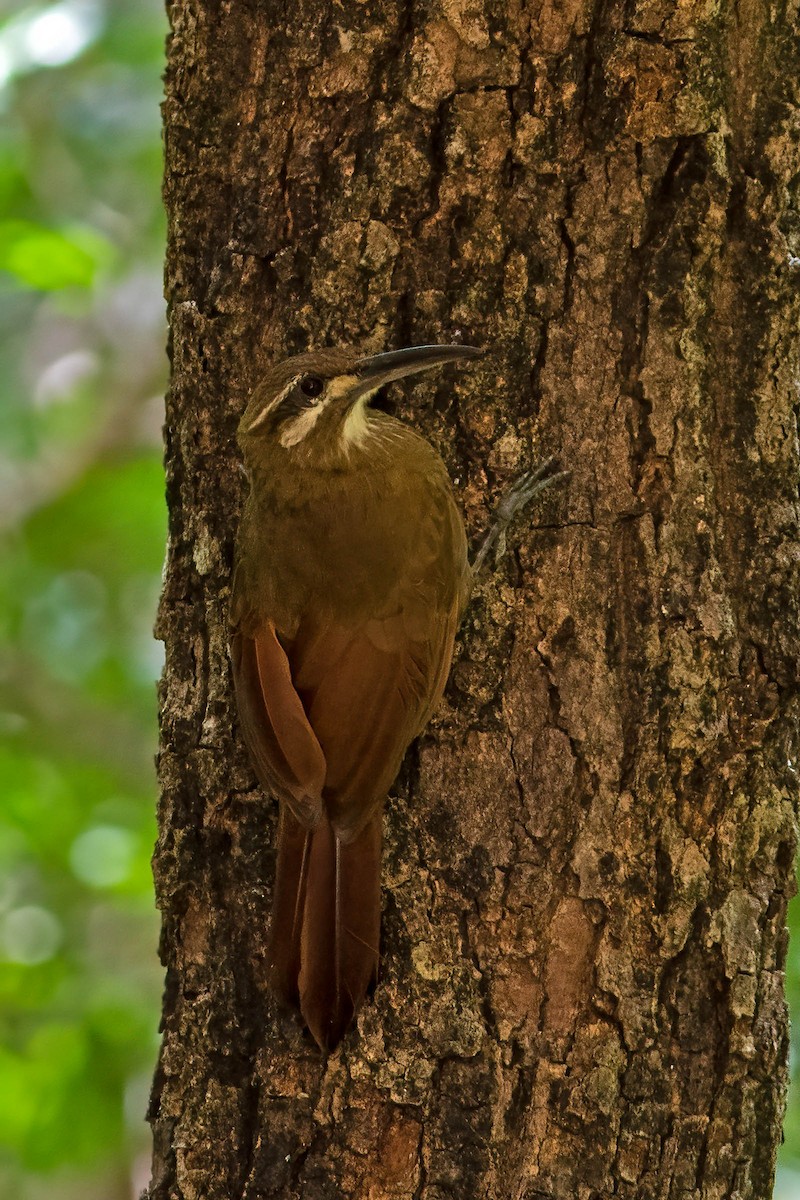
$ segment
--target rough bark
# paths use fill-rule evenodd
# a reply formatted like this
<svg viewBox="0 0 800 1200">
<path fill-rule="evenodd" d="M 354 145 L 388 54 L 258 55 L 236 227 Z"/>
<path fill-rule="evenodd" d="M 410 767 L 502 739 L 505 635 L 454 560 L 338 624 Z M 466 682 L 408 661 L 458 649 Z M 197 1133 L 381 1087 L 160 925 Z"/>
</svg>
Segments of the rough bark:
<svg viewBox="0 0 800 1200">
<path fill-rule="evenodd" d="M 155 868 L 167 971 L 163 1048 L 151 1105 L 156 1157 L 149 1200 L 461 1198 L 768 1198 L 784 1100 L 788 1028 L 783 993 L 786 900 L 792 889 L 797 791 L 797 229 L 790 204 L 799 155 L 791 91 L 800 75 L 794 1 L 636 0 L 434 0 L 418 4 L 179 0 L 173 5 L 165 116 L 172 376 L 166 429 L 171 538 L 160 628 L 167 645 L 160 769 L 163 791 Z M 327 1062 L 290 1019 L 279 1016 L 264 986 L 264 945 L 273 873 L 275 806 L 258 792 L 237 731 L 229 679 L 226 614 L 232 542 L 242 491 L 233 432 L 250 390 L 273 356 L 339 340 L 379 348 L 462 337 L 493 347 L 478 369 L 392 393 L 392 400 L 444 453 L 475 534 L 504 483 L 533 460 L 554 452 L 573 477 L 516 530 L 511 550 L 468 611 L 444 707 L 408 758 L 387 809 L 381 980 L 355 1031 Z"/>
</svg>

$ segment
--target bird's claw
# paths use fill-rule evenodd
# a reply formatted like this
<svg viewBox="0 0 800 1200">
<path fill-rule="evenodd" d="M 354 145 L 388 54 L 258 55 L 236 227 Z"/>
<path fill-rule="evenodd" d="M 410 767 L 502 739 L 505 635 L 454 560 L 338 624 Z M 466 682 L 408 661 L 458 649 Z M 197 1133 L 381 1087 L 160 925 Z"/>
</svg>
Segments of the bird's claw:
<svg viewBox="0 0 800 1200">
<path fill-rule="evenodd" d="M 555 483 L 568 478 L 571 472 L 556 469 L 556 457 L 550 456 L 533 469 L 524 472 L 511 486 L 502 497 L 496 510 L 493 522 L 476 555 L 473 566 L 473 574 L 478 573 L 493 550 L 505 547 L 505 532 L 507 527 L 517 514 L 527 506 L 535 497 Z"/>
<path fill-rule="evenodd" d="M 502 498 L 496 512 L 496 517 L 507 523 L 537 495 L 555 483 L 570 476 L 570 471 L 553 470 L 556 463 L 555 457 L 551 456 L 533 469 L 523 473 L 508 490 Z"/>
</svg>

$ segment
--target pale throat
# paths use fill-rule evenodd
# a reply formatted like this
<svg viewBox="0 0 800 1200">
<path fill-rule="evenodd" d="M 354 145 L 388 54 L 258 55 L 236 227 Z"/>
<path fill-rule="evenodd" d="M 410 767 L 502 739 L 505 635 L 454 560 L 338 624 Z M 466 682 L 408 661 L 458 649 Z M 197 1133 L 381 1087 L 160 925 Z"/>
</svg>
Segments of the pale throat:
<svg viewBox="0 0 800 1200">
<path fill-rule="evenodd" d="M 360 397 L 352 406 L 347 413 L 341 429 L 341 439 L 346 447 L 362 445 L 371 432 L 368 410 L 368 402 L 373 392 Z"/>
</svg>

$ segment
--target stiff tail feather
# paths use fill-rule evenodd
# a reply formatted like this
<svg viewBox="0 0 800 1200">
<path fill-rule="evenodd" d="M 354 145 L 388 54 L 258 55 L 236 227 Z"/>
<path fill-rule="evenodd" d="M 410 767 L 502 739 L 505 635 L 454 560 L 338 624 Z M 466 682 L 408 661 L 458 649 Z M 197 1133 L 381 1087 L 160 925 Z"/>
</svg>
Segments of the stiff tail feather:
<svg viewBox="0 0 800 1200">
<path fill-rule="evenodd" d="M 269 944 L 270 984 L 278 996 L 288 1005 L 299 1007 L 298 979 L 300 970 L 301 935 L 309 856 L 313 835 L 300 824 L 286 805 L 281 805 L 278 833 L 278 850 Z"/>
<path fill-rule="evenodd" d="M 308 833 L 284 806 L 280 823 L 278 861 L 270 950 L 272 987 L 286 1001 L 297 1006 L 320 1048 L 332 1051 L 339 1042 L 362 1004 L 369 984 L 377 974 L 380 919 L 380 879 L 382 816 L 379 812 L 351 842 L 342 843 L 325 817 Z"/>
</svg>

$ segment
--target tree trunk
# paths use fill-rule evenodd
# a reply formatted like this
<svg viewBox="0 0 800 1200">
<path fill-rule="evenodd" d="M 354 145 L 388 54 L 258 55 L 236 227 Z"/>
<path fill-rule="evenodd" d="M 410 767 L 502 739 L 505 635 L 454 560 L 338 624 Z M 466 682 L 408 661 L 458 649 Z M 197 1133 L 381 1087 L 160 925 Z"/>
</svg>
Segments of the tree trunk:
<svg viewBox="0 0 800 1200">
<path fill-rule="evenodd" d="M 163 1048 L 151 1103 L 156 1155 L 149 1200 L 583 1198 L 769 1197 L 784 1101 L 788 1037 L 783 988 L 786 902 L 794 884 L 798 656 L 797 226 L 789 205 L 799 159 L 790 92 L 800 75 L 794 2 L 579 0 L 431 0 L 423 4 L 176 0 L 165 109 L 172 375 L 166 428 L 171 540 L 159 631 L 166 641 L 160 829 L 155 865 L 167 973 Z M 238 417 L 267 362 L 306 347 L 346 341 L 374 350 L 459 337 L 492 348 L 477 368 L 391 392 L 390 401 L 443 452 L 476 536 L 502 486 L 533 461 L 553 452 L 573 474 L 516 527 L 508 553 L 468 610 L 444 706 L 405 764 L 386 811 L 381 978 L 355 1029 L 327 1061 L 265 989 L 265 943 L 274 867 L 275 804 L 259 792 L 237 730 L 227 662 L 227 608 L 232 542 L 243 491 L 234 437 Z"/>
</svg>

